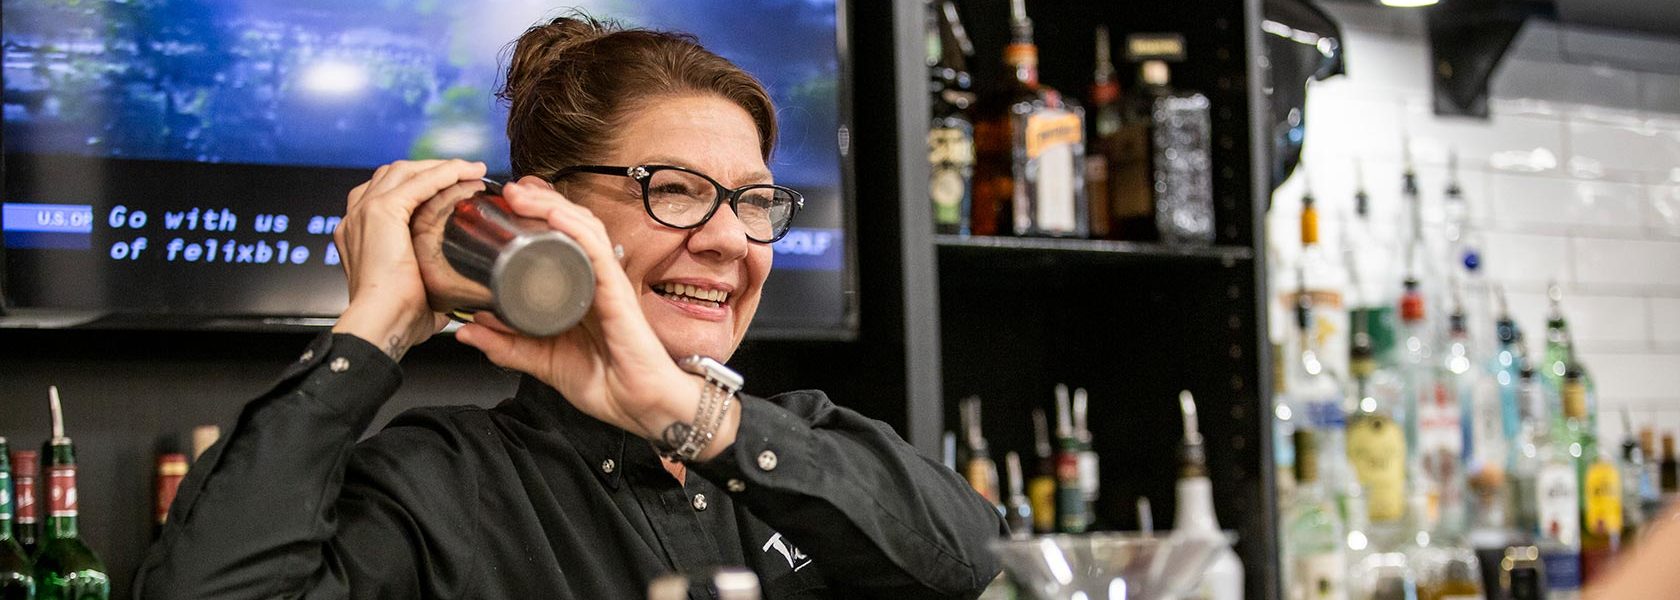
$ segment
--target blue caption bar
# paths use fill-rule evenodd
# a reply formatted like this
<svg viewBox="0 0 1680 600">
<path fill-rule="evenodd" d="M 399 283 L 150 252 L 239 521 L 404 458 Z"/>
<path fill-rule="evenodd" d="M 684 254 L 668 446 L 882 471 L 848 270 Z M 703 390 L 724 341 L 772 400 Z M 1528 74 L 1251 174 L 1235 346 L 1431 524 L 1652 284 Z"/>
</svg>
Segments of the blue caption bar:
<svg viewBox="0 0 1680 600">
<path fill-rule="evenodd" d="M 841 270 L 843 263 L 844 231 L 839 229 L 822 229 L 792 228 L 785 237 L 773 246 L 775 256 L 774 269 L 833 271 Z"/>
<path fill-rule="evenodd" d="M 93 227 L 92 205 L 43 204 L 6 203 L 0 205 L 0 230 L 7 232 L 17 232 L 91 234 Z"/>
</svg>

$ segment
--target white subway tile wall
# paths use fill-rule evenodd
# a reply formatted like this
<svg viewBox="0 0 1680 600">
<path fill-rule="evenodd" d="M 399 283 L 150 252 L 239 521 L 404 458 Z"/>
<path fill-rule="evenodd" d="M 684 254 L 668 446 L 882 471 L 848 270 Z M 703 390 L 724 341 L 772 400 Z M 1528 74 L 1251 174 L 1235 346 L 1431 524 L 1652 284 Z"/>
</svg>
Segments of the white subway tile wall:
<svg viewBox="0 0 1680 600">
<path fill-rule="evenodd" d="M 1304 161 L 1324 217 L 1323 238 L 1332 251 L 1340 251 L 1339 233 L 1357 183 L 1353 166 L 1360 163 L 1377 225 L 1398 220 L 1403 139 L 1409 140 L 1429 221 L 1439 221 L 1448 151 L 1459 153 L 1461 182 L 1484 241 L 1486 273 L 1490 281 L 1507 287 L 1511 311 L 1537 351 L 1548 308 L 1545 287 L 1555 280 L 1564 290 L 1564 305 L 1585 362 L 1594 375 L 1601 404 L 1601 436 L 1621 440 L 1623 407 L 1630 409 L 1635 424 L 1680 432 L 1680 42 L 1535 22 L 1525 27 L 1492 81 L 1491 118 L 1484 120 L 1435 116 L 1431 111 L 1428 50 L 1417 15 L 1350 3 L 1324 3 L 1345 29 L 1349 75 L 1314 84 L 1309 93 Z M 1294 177 L 1276 192 L 1268 224 L 1274 232 L 1294 232 L 1302 178 Z M 1287 264 L 1298 250 L 1291 239 L 1275 245 L 1271 259 Z"/>
</svg>

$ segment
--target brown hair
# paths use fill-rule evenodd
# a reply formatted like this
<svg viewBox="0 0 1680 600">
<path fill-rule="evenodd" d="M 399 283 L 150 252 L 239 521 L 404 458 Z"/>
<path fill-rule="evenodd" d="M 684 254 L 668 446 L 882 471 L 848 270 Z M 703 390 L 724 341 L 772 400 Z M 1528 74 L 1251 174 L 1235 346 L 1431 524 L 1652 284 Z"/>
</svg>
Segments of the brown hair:
<svg viewBox="0 0 1680 600">
<path fill-rule="evenodd" d="M 531 27 L 512 44 L 511 59 L 504 84 L 496 95 L 509 104 L 508 131 L 513 176 L 535 175 L 549 180 L 560 168 L 593 161 L 604 152 L 614 126 L 628 111 L 660 95 L 714 94 L 741 106 L 757 125 L 762 156 L 768 162 L 776 137 L 775 111 L 767 91 L 757 79 L 727 60 L 701 47 L 692 35 L 625 27 L 613 21 L 599 21 L 578 12 Z"/>
</svg>

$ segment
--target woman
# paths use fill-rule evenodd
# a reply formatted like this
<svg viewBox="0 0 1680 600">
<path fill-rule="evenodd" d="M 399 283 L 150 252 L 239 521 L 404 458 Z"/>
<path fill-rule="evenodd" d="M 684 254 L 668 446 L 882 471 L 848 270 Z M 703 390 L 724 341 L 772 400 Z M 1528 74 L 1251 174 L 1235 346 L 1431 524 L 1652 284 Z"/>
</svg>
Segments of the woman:
<svg viewBox="0 0 1680 600">
<path fill-rule="evenodd" d="M 586 18 L 560 18 L 530 29 L 517 41 L 502 97 L 510 103 L 512 169 L 526 176 L 503 189 L 513 209 L 574 237 L 592 259 L 597 280 L 594 305 L 582 326 L 552 339 L 523 338 L 487 318 L 456 333 L 496 363 L 526 373 L 515 397 L 493 409 L 450 407 L 410 410 L 363 444 L 354 442 L 401 380 L 395 360 L 442 328 L 446 319 L 428 308 L 407 225 L 416 207 L 443 189 L 484 176 L 485 165 L 458 161 L 401 162 L 383 167 L 350 194 L 336 241 L 344 255 L 351 301 L 330 334 L 318 338 L 272 390 L 248 404 L 231 435 L 202 458 L 181 487 L 165 532 L 140 572 L 138 596 L 147 598 L 344 597 L 640 598 L 650 580 L 666 572 L 701 573 L 717 566 L 744 565 L 759 574 L 765 597 L 973 597 L 999 570 L 983 546 L 1004 529 L 998 514 L 951 472 L 916 453 L 886 426 L 835 405 L 817 391 L 760 399 L 733 393 L 718 366 L 678 360 L 695 356 L 727 361 L 751 322 L 773 259 L 769 243 L 785 231 L 797 196 L 773 186 L 765 164 L 775 138 L 774 108 L 759 82 L 683 36 L 605 25 Z"/>
</svg>

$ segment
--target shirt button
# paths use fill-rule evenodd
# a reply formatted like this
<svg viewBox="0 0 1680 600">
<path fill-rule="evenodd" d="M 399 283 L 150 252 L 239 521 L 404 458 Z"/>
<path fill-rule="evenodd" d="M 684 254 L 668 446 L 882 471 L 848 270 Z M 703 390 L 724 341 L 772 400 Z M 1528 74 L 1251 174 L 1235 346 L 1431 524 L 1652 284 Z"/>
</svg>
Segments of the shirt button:
<svg viewBox="0 0 1680 600">
<path fill-rule="evenodd" d="M 329 362 L 329 367 L 332 372 L 339 373 L 345 372 L 350 367 L 350 363 L 348 359 L 344 357 L 338 357 Z"/>
<path fill-rule="evenodd" d="M 693 508 L 697 511 L 703 511 L 707 509 L 708 505 L 704 494 L 696 494 L 691 501 Z"/>
<path fill-rule="evenodd" d="M 743 492 L 746 488 L 745 483 L 738 479 L 731 478 L 726 483 L 727 490 L 733 493 L 738 493 Z"/>
<path fill-rule="evenodd" d="M 771 471 L 775 469 L 778 462 L 778 458 L 774 452 L 769 450 L 765 450 L 758 455 L 757 459 L 757 463 L 760 469 L 766 471 Z"/>
<path fill-rule="evenodd" d="M 601 470 L 605 473 L 609 474 L 613 473 L 616 467 L 615 461 L 611 459 L 604 459 L 601 465 Z"/>
<path fill-rule="evenodd" d="M 302 354 L 298 360 L 298 362 L 307 362 L 314 357 L 314 352 L 312 349 L 308 349 Z"/>
</svg>

